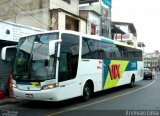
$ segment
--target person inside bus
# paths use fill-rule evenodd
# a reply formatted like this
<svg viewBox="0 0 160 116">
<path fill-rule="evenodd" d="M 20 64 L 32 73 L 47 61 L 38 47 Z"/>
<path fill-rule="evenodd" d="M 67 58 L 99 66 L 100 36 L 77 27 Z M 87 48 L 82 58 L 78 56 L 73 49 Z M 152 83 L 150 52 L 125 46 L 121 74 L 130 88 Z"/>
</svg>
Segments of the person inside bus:
<svg viewBox="0 0 160 116">
<path fill-rule="evenodd" d="M 107 56 L 104 50 L 100 49 L 102 50 L 99 50 L 99 54 L 101 59 L 106 59 L 107 57 Z"/>
</svg>

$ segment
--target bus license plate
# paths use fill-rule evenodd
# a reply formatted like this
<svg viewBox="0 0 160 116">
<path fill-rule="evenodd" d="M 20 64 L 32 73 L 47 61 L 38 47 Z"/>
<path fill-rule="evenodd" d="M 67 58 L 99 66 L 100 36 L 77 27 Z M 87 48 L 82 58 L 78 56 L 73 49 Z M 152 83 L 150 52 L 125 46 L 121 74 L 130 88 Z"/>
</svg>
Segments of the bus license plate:
<svg viewBox="0 0 160 116">
<path fill-rule="evenodd" d="M 26 94 L 26 97 L 29 98 L 33 98 L 33 94 Z"/>
</svg>

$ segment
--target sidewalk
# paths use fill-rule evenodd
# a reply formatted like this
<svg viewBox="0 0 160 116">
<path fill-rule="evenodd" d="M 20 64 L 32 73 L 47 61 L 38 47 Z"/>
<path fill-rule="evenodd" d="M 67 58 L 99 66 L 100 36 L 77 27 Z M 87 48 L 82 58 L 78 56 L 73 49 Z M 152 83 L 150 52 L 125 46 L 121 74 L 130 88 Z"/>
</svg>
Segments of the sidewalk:
<svg viewBox="0 0 160 116">
<path fill-rule="evenodd" d="M 0 100 L 0 106 L 3 105 L 12 104 L 20 102 L 21 100 L 15 98 L 11 98 L 5 97 L 5 98 Z"/>
</svg>

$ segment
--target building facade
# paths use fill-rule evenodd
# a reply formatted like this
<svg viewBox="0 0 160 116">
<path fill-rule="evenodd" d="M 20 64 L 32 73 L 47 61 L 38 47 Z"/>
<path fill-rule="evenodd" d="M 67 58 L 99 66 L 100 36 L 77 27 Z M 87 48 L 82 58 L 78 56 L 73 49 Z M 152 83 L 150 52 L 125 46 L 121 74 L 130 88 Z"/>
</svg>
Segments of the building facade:
<svg viewBox="0 0 160 116">
<path fill-rule="evenodd" d="M 160 56 L 159 51 L 155 50 L 157 51 L 155 51 L 152 53 L 145 53 L 144 58 L 144 66 L 150 68 L 150 69 L 157 68 L 155 69 L 160 70 Z"/>
<path fill-rule="evenodd" d="M 80 10 L 80 16 L 86 18 L 87 20 L 87 34 L 94 35 L 98 35 L 99 36 L 100 35 L 100 31 L 101 19 L 101 15 L 98 13 L 94 11 L 84 10 Z"/>
<path fill-rule="evenodd" d="M 0 12 L 0 19 L 1 19 L 13 22 L 31 26 L 38 28 L 49 30 L 55 29 L 53 30 L 61 29 L 68 30 L 72 30 L 86 33 L 86 20 L 80 17 L 79 16 L 79 0 L 24 0 L 18 1 L 20 0 L 14 0 L 10 1 L 2 0 L 0 3 L 2 7 L 1 6 L 0 10 L 3 10 L 3 12 Z"/>
<path fill-rule="evenodd" d="M 88 34 L 104 36 L 104 37 L 111 38 L 111 6 L 107 5 L 106 4 L 106 8 L 101 1 L 104 1 L 102 0 L 97 1 L 99 2 L 87 4 L 85 5 L 81 5 L 79 9 L 80 15 L 82 17 L 87 18 L 87 32 Z M 107 0 L 110 1 L 111 3 L 111 0 Z"/>
<path fill-rule="evenodd" d="M 112 39 L 119 41 L 124 42 L 128 44 L 137 46 L 137 34 L 136 29 L 133 23 L 125 22 L 117 22 L 113 21 L 112 24 L 112 31 L 111 29 L 112 33 Z"/>
</svg>

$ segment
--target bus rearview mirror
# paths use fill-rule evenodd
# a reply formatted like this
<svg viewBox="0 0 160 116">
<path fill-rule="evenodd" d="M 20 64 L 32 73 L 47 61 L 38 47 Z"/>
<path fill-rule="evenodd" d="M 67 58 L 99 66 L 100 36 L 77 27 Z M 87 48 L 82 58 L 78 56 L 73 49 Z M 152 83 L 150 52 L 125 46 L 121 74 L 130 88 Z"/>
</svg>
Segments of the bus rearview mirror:
<svg viewBox="0 0 160 116">
<path fill-rule="evenodd" d="M 55 49 L 56 43 L 61 43 L 63 41 L 61 40 L 51 40 L 49 43 L 49 56 L 53 56 L 55 53 Z"/>
</svg>

